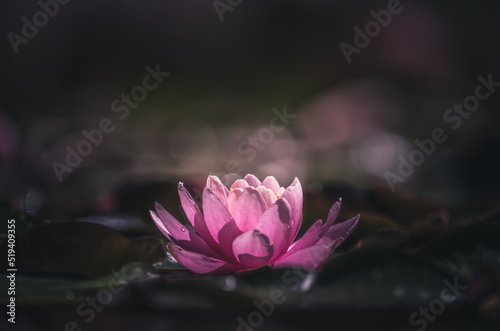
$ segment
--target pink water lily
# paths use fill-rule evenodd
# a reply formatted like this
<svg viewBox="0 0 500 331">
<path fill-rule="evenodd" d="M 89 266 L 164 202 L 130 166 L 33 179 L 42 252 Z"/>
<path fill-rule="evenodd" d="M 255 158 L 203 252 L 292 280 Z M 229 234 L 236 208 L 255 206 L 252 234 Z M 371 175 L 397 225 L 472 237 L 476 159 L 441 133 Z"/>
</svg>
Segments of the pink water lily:
<svg viewBox="0 0 500 331">
<path fill-rule="evenodd" d="M 309 228 L 301 238 L 294 242 L 302 222 L 302 212 L 303 196 L 301 184 L 297 178 L 286 188 L 281 187 L 274 177 L 268 176 L 261 182 L 255 175 L 248 174 L 242 179 L 236 180 L 230 189 L 226 188 L 216 176 L 209 176 L 203 192 L 202 203 L 203 214 L 182 183 L 177 186 L 182 206 L 192 228 L 180 223 L 158 203 L 155 204 L 156 212 L 151 210 L 151 215 L 158 228 L 171 242 L 166 246 L 174 258 L 185 267 L 195 273 L 206 274 L 239 272 L 267 265 L 276 268 L 296 267 L 319 271 L 337 246 L 348 237 L 355 227 L 359 219 L 358 215 L 347 221 L 333 225 L 340 209 L 340 200 L 334 204 L 330 210 L 326 223 L 318 220 Z"/>
</svg>

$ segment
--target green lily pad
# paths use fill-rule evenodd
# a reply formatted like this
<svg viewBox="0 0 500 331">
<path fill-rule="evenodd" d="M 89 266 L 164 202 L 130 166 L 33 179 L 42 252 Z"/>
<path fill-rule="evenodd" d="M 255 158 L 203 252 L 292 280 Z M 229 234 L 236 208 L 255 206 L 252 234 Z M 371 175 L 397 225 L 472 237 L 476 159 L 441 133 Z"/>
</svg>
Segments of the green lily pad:
<svg viewBox="0 0 500 331">
<path fill-rule="evenodd" d="M 323 270 L 317 273 L 311 273 L 301 269 L 260 269 L 237 276 L 237 291 L 241 291 L 254 298 L 261 300 L 268 298 L 271 291 L 275 289 L 282 291 L 287 298 L 284 307 L 299 307 L 311 309 L 316 309 L 356 307 L 370 307 L 374 308 L 391 307 L 417 307 L 435 298 L 439 298 L 446 285 L 445 281 L 453 282 L 456 275 L 446 273 L 426 261 L 412 255 L 384 249 L 365 249 L 342 254 L 334 254 L 333 258 L 326 264 Z"/>
<path fill-rule="evenodd" d="M 54 273 L 92 277 L 99 277 L 108 274 L 111 270 L 115 270 L 128 263 L 138 261 L 153 263 L 164 260 L 165 256 L 160 239 L 147 237 L 134 239 L 126 238 L 118 232 L 105 226 L 97 224 L 84 222 L 68 222 L 66 223 L 57 223 L 44 225 L 18 233 L 16 240 L 16 265 L 18 272 L 27 273 Z M 7 243 L 3 242 L 2 248 L 7 250 Z"/>
<path fill-rule="evenodd" d="M 417 253 L 421 256 L 434 261 L 439 265 L 450 271 L 468 279 L 472 278 L 479 265 L 483 265 L 494 271 L 498 275 L 500 275 L 500 221 L 489 221 L 487 222 L 481 222 L 460 228 L 428 242 L 419 249 Z"/>
</svg>

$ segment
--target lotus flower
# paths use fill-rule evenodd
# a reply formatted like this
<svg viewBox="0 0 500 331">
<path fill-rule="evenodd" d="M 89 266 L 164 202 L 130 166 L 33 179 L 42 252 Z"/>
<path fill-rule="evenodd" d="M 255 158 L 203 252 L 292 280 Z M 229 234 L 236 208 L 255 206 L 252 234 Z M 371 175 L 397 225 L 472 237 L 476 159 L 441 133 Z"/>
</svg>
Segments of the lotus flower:
<svg viewBox="0 0 500 331">
<path fill-rule="evenodd" d="M 303 197 L 301 184 L 297 178 L 286 189 L 280 186 L 276 179 L 271 176 L 266 177 L 262 183 L 255 175 L 248 174 L 242 179 L 236 180 L 230 189 L 226 188 L 216 176 L 209 176 L 203 192 L 202 202 L 203 214 L 181 182 L 178 186 L 180 200 L 185 213 L 194 230 L 178 221 L 159 204 L 155 204 L 156 212 L 151 211 L 151 215 L 158 228 L 171 242 L 166 246 L 174 258 L 185 267 L 195 273 L 202 274 L 231 273 L 254 269 L 267 265 L 276 268 L 296 267 L 311 270 L 320 270 L 337 246 L 352 232 L 358 221 L 359 215 L 345 222 L 333 225 L 340 209 L 340 200 L 334 204 L 329 213 L 326 223 L 318 220 L 309 228 L 301 238 L 294 242 L 301 226 Z"/>
</svg>

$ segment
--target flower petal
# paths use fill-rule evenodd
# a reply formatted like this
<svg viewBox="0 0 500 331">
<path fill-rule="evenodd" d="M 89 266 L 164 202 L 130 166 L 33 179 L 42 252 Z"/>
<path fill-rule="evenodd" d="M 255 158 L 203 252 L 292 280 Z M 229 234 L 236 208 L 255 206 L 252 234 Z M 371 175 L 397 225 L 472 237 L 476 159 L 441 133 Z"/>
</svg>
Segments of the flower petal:
<svg viewBox="0 0 500 331">
<path fill-rule="evenodd" d="M 291 185 L 286 188 L 281 197 L 287 200 L 290 205 L 291 211 L 292 222 L 291 223 L 292 229 L 291 235 L 289 239 L 288 245 L 290 245 L 297 235 L 301 225 L 302 221 L 303 194 L 301 185 L 299 179 L 295 178 Z"/>
<path fill-rule="evenodd" d="M 278 268 L 297 267 L 319 270 L 337 246 L 338 246 L 350 235 L 356 226 L 360 216 L 358 215 L 347 221 L 333 225 L 328 230 L 325 235 L 318 239 L 317 235 L 322 231 L 321 220 L 316 221 L 300 239 L 275 263 L 274 267 Z M 327 248 L 332 249 L 329 254 Z M 314 242 L 311 247 L 310 242 Z"/>
<path fill-rule="evenodd" d="M 150 210 L 150 214 L 155 224 L 162 233 L 164 235 L 170 240 L 172 241 L 174 239 L 171 234 L 166 227 L 163 222 L 155 211 Z"/>
<path fill-rule="evenodd" d="M 207 227 L 212 237 L 220 247 L 220 252 L 226 257 L 234 261 L 234 257 L 232 253 L 232 242 L 240 233 L 233 218 L 227 209 L 210 188 L 206 187 L 203 193 L 203 210 Z"/>
<path fill-rule="evenodd" d="M 257 230 L 252 230 L 242 234 L 235 239 L 232 246 L 232 249 L 237 259 L 243 267 L 249 269 L 259 267 L 266 264 L 271 258 L 274 251 L 274 247 L 270 242 L 269 238 L 264 234 L 261 233 Z"/>
<path fill-rule="evenodd" d="M 341 198 L 339 201 L 334 204 L 330 210 L 327 221 L 324 225 L 321 220 L 316 221 L 306 232 L 302 237 L 293 244 L 284 256 L 287 256 L 299 250 L 309 247 L 318 243 L 320 239 L 324 237 L 337 217 L 340 209 Z M 331 236 L 332 232 L 328 235 Z"/>
<path fill-rule="evenodd" d="M 231 189 L 231 191 L 228 195 L 227 203 L 228 209 L 231 215 L 233 215 L 235 214 L 235 210 L 236 204 L 238 200 L 242 193 L 243 193 L 244 189 L 240 188 L 233 188 L 235 189 Z"/>
<path fill-rule="evenodd" d="M 247 187 L 244 191 L 239 198 L 236 204 L 235 209 L 233 214 L 235 222 L 237 226 L 241 232 L 246 232 L 251 230 L 255 228 L 263 212 L 267 209 L 267 205 L 264 199 L 260 193 L 257 189 L 252 187 Z"/>
<path fill-rule="evenodd" d="M 280 259 L 274 264 L 273 268 L 302 268 L 310 270 L 319 271 L 323 266 L 328 259 L 332 254 L 335 247 L 335 242 L 331 245 L 323 244 L 317 244 L 298 251 Z"/>
<path fill-rule="evenodd" d="M 255 176 L 252 174 L 247 174 L 244 178 L 244 180 L 250 185 L 248 186 L 256 187 L 260 185 L 261 185 L 261 183 L 259 179 Z"/>
<path fill-rule="evenodd" d="M 228 192 L 227 188 L 223 185 L 219 178 L 215 176 L 208 176 L 207 181 L 206 187 L 210 188 L 224 205 L 227 206 L 227 198 Z"/>
<path fill-rule="evenodd" d="M 331 208 L 328 215 L 327 220 L 322 228 L 322 229 L 319 236 L 322 237 L 330 228 L 332 226 L 338 215 L 341 207 L 342 198 L 339 198 L 339 201 L 335 202 L 335 203 Z"/>
<path fill-rule="evenodd" d="M 271 260 L 273 260 L 281 255 L 286 248 L 291 234 L 291 212 L 289 203 L 284 199 L 278 199 L 275 204 L 271 205 L 261 216 L 257 225 L 256 226 L 256 230 L 265 235 L 269 238 L 270 242 L 274 247 L 274 252 Z"/>
<path fill-rule="evenodd" d="M 336 224 L 330 227 L 324 236 L 318 240 L 317 244 L 330 244 L 337 241 L 337 245 L 340 245 L 352 232 L 356 226 L 359 220 L 360 215 L 359 214 L 354 217 L 348 220 L 341 223 Z"/>
<path fill-rule="evenodd" d="M 187 191 L 182 182 L 178 183 L 178 191 L 182 207 L 186 216 L 194 228 L 200 236 L 213 250 L 217 251 L 217 244 L 209 232 L 203 216 L 198 206 L 188 191 Z"/>
<path fill-rule="evenodd" d="M 198 235 L 184 225 L 179 222 L 158 203 L 154 203 L 157 213 L 151 211 L 151 215 L 156 225 L 165 236 L 178 245 L 185 249 L 203 254 L 214 257 L 219 257 Z"/>
<path fill-rule="evenodd" d="M 167 247 L 169 251 L 176 260 L 185 267 L 191 271 L 200 274 L 205 274 L 209 273 L 213 274 L 218 273 L 226 273 L 235 271 L 239 269 L 238 267 L 221 260 L 201 254 L 187 250 L 185 250 L 178 246 L 174 244 L 168 244 Z"/>
<path fill-rule="evenodd" d="M 296 241 L 283 256 L 287 256 L 305 248 L 309 247 L 313 245 L 321 238 L 320 234 L 322 229 L 323 223 L 321 220 L 318 220 L 305 232 L 303 236 Z"/>
<path fill-rule="evenodd" d="M 262 185 L 258 185 L 257 189 L 261 194 L 265 201 L 267 206 L 269 207 L 270 206 L 278 199 L 276 193 Z"/>
<path fill-rule="evenodd" d="M 231 189 L 235 189 L 238 188 L 243 190 L 250 186 L 249 185 L 246 181 L 242 179 L 238 179 L 232 184 Z"/>
<path fill-rule="evenodd" d="M 277 180 L 272 176 L 268 176 L 263 180 L 262 185 L 270 189 L 274 192 L 278 192 L 280 188 L 280 186 Z"/>
</svg>

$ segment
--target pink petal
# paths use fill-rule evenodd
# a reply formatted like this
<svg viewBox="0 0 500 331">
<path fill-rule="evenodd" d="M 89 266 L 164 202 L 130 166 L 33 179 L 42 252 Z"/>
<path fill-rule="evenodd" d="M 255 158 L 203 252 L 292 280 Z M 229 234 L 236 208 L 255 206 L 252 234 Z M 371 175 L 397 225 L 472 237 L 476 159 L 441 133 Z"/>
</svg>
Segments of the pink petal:
<svg viewBox="0 0 500 331">
<path fill-rule="evenodd" d="M 269 238 L 270 242 L 274 247 L 274 253 L 271 260 L 272 260 L 280 256 L 287 246 L 291 232 L 291 212 L 289 203 L 283 199 L 278 199 L 275 204 L 271 205 L 262 215 L 255 229 Z"/>
<path fill-rule="evenodd" d="M 243 190 L 250 186 L 249 185 L 246 181 L 242 179 L 238 179 L 232 184 L 231 189 L 235 189 L 238 188 Z"/>
<path fill-rule="evenodd" d="M 235 210 L 236 204 L 238 200 L 242 193 L 243 193 L 244 189 L 240 188 L 235 188 L 230 190 L 232 191 L 229 193 L 227 201 L 228 209 L 231 215 L 233 215 L 235 214 Z"/>
<path fill-rule="evenodd" d="M 308 247 L 318 243 L 321 238 L 323 238 L 337 217 L 340 209 L 341 198 L 339 201 L 334 204 L 330 210 L 327 221 L 324 225 L 321 220 L 316 221 L 306 232 L 302 237 L 293 244 L 284 256 L 287 256 L 297 251 Z"/>
<path fill-rule="evenodd" d="M 337 240 L 337 245 L 340 245 L 352 232 L 356 226 L 358 222 L 360 215 L 356 215 L 356 216 L 348 220 L 341 223 L 336 224 L 330 227 L 324 236 L 318 240 L 317 244 L 325 244 L 329 245 Z"/>
<path fill-rule="evenodd" d="M 176 260 L 185 267 L 191 271 L 196 273 L 203 274 L 212 273 L 210 274 L 221 273 L 226 273 L 235 271 L 239 269 L 238 267 L 221 260 L 201 254 L 182 249 L 182 248 L 174 244 L 169 244 L 167 247 L 169 251 Z"/>
<path fill-rule="evenodd" d="M 172 240 L 174 239 L 169 231 L 168 231 L 163 222 L 160 218 L 155 211 L 150 210 L 150 214 L 155 224 L 162 233 L 164 235 L 170 240 Z"/>
<path fill-rule="evenodd" d="M 214 176 L 208 176 L 207 181 L 206 187 L 210 188 L 224 205 L 227 206 L 227 189 L 222 183 L 218 177 Z"/>
<path fill-rule="evenodd" d="M 352 232 L 356 225 L 359 219 L 358 215 L 349 220 L 332 226 L 328 230 L 324 236 L 318 239 L 316 236 L 321 230 L 321 220 L 316 221 L 301 239 L 299 239 L 288 252 L 278 259 L 274 266 L 276 268 L 299 267 L 316 270 L 320 269 L 337 246 L 341 244 Z M 317 242 L 311 246 L 306 246 L 313 242 Z"/>
<path fill-rule="evenodd" d="M 234 214 L 234 219 L 237 226 L 241 232 L 249 231 L 255 228 L 263 212 L 267 209 L 267 205 L 264 199 L 260 193 L 257 189 L 252 187 L 248 187 L 241 195 L 238 200 L 235 207 Z"/>
<path fill-rule="evenodd" d="M 291 222 L 292 229 L 291 235 L 289 239 L 288 245 L 290 245 L 297 235 L 301 225 L 302 221 L 303 195 L 302 189 L 299 179 L 295 178 L 291 185 L 286 188 L 281 198 L 285 199 L 289 202 L 291 210 L 292 224 Z"/>
<path fill-rule="evenodd" d="M 274 192 L 278 192 L 280 188 L 280 186 L 277 180 L 272 176 L 268 176 L 263 180 L 262 185 L 270 189 Z"/>
<path fill-rule="evenodd" d="M 232 246 L 233 252 L 237 259 L 243 267 L 249 269 L 259 267 L 266 264 L 271 258 L 273 254 L 274 248 L 269 239 L 266 235 L 261 233 L 257 230 L 252 230 L 242 234 L 235 239 Z"/>
<path fill-rule="evenodd" d="M 335 242 L 331 245 L 323 244 L 317 244 L 298 251 L 292 254 L 287 256 L 280 259 L 274 264 L 273 268 L 301 268 L 318 271 L 321 269 L 324 264 L 332 254 L 334 249 Z"/>
<path fill-rule="evenodd" d="M 154 203 L 157 213 L 151 212 L 152 219 L 163 234 L 172 241 L 183 248 L 189 250 L 214 257 L 218 257 L 218 255 L 194 232 L 179 222 L 158 203 Z"/>
<path fill-rule="evenodd" d="M 304 235 L 293 244 L 284 256 L 287 256 L 305 248 L 309 247 L 313 245 L 321 238 L 320 234 L 322 229 L 323 222 L 320 220 L 318 220 L 308 229 Z"/>
<path fill-rule="evenodd" d="M 320 236 L 321 237 L 328 231 L 333 224 L 337 217 L 339 213 L 341 206 L 342 199 L 340 198 L 338 202 L 335 202 L 335 203 L 331 208 L 329 212 L 327 220 L 324 225 L 321 231 Z"/>
<path fill-rule="evenodd" d="M 259 179 L 255 176 L 251 174 L 247 174 L 244 178 L 244 180 L 250 185 L 248 186 L 257 187 L 262 184 L 261 183 Z"/>
<path fill-rule="evenodd" d="M 267 206 L 269 207 L 270 206 L 275 202 L 276 202 L 277 198 L 276 194 L 270 189 L 269 189 L 262 185 L 261 185 L 257 187 L 257 189 L 261 194 L 265 201 Z"/>
<path fill-rule="evenodd" d="M 227 209 L 210 188 L 205 187 L 203 194 L 203 210 L 207 227 L 212 237 L 220 247 L 220 252 L 227 258 L 234 260 L 232 252 L 232 242 L 240 233 L 233 218 Z"/>
<path fill-rule="evenodd" d="M 201 237 L 213 250 L 217 251 L 217 244 L 209 232 L 203 216 L 198 206 L 190 194 L 183 185 L 183 183 L 178 183 L 178 191 L 182 207 L 186 216 L 194 228 Z"/>
</svg>

